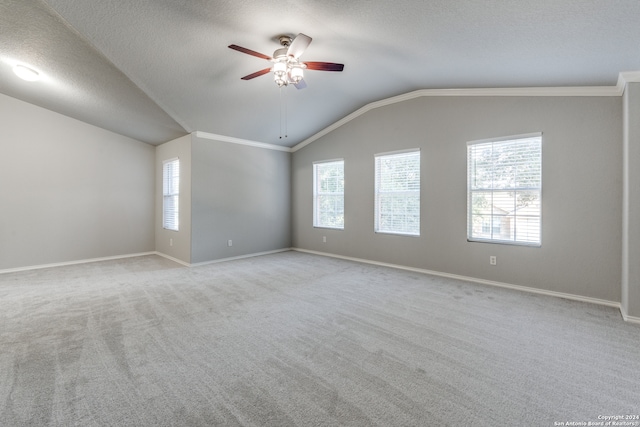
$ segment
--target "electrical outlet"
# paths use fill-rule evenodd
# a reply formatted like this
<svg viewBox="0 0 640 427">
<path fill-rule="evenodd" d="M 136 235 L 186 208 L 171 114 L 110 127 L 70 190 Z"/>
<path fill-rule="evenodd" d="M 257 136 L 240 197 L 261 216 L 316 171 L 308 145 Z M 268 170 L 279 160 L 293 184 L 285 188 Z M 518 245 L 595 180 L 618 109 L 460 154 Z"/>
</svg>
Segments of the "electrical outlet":
<svg viewBox="0 0 640 427">
<path fill-rule="evenodd" d="M 326 243 L 327 241 L 326 236 L 323 236 L 323 243 Z"/>
<path fill-rule="evenodd" d="M 227 244 L 229 248 L 230 247 L 231 247 L 233 243 L 232 240 L 228 240 Z"/>
<path fill-rule="evenodd" d="M 490 265 L 495 265 L 493 266 L 497 265 L 497 257 L 495 256 L 490 256 Z"/>
</svg>

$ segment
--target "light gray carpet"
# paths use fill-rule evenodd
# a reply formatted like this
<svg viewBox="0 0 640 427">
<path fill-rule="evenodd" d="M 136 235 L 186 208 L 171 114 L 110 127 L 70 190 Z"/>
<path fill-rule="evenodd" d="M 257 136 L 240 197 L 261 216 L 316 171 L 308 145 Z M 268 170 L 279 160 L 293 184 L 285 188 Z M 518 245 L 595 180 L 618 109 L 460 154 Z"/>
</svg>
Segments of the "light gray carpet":
<svg viewBox="0 0 640 427">
<path fill-rule="evenodd" d="M 301 253 L 289 252 L 186 269 L 157 256 L 0 275 L 0 426 L 46 425 L 59 426 L 195 426 L 199 425 L 244 426 L 548 426 L 567 421 L 598 421 L 598 415 L 640 414 L 640 327 L 624 323 L 615 309 Z"/>
</svg>

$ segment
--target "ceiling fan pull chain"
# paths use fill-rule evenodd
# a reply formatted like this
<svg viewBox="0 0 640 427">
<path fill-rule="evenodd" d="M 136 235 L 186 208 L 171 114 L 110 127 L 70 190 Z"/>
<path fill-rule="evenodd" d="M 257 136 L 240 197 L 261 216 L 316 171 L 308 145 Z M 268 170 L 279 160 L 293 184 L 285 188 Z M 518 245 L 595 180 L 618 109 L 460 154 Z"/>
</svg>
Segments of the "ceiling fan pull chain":
<svg viewBox="0 0 640 427">
<path fill-rule="evenodd" d="M 287 123 L 288 125 L 287 118 L 287 94 L 285 90 L 284 101 L 284 116 L 285 134 L 285 138 L 289 137 L 288 136 L 288 128 Z"/>
<path fill-rule="evenodd" d="M 286 132 L 287 114 L 286 110 L 284 106 L 286 101 L 286 97 L 285 99 L 282 98 L 282 94 L 283 86 L 279 86 L 280 92 L 280 139 L 282 139 L 282 122 L 284 119 L 285 127 L 285 138 L 287 137 Z M 284 113 L 282 112 L 283 110 L 284 108 Z"/>
<path fill-rule="evenodd" d="M 280 134 L 279 139 L 283 138 L 282 134 L 283 124 L 284 121 L 284 134 L 285 132 L 284 138 L 288 138 L 287 117 L 287 97 L 285 91 L 283 97 L 283 91 L 288 85 L 284 85 L 279 88 L 280 90 Z M 283 112 L 284 109 L 284 114 Z"/>
<path fill-rule="evenodd" d="M 279 139 L 282 139 L 282 90 L 280 86 L 279 91 L 280 102 L 279 115 L 279 122 L 280 126 Z"/>
</svg>

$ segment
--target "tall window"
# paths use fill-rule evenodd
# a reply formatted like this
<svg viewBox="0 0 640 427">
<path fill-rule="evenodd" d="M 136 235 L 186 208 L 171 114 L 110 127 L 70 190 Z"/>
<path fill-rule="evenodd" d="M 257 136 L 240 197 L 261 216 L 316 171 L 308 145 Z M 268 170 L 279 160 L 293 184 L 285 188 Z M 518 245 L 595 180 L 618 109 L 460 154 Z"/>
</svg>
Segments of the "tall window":
<svg viewBox="0 0 640 427">
<path fill-rule="evenodd" d="M 385 154 L 375 155 L 375 232 L 411 235 L 420 235 L 420 151 L 410 151 Z"/>
<path fill-rule="evenodd" d="M 314 218 L 313 216 L 314 227 L 318 227 L 344 229 L 344 160 L 336 160 L 334 161 L 318 162 L 313 164 L 314 184 Z"/>
<path fill-rule="evenodd" d="M 541 133 L 483 141 L 469 142 L 467 146 L 468 190 L 467 236 L 469 241 L 485 241 L 531 245 L 541 245 L 541 162 L 542 140 Z"/>
<path fill-rule="evenodd" d="M 163 228 L 170 230 L 178 231 L 179 227 L 179 192 L 180 166 L 179 159 L 174 159 L 163 161 L 163 208 L 162 212 L 163 216 Z"/>
</svg>

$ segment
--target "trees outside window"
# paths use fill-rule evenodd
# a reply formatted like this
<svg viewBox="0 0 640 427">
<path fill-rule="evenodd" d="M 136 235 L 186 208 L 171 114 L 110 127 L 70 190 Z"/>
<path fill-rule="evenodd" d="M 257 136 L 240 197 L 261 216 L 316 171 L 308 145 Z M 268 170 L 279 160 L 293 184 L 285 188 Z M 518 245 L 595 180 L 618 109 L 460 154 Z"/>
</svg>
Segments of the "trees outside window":
<svg viewBox="0 0 640 427">
<path fill-rule="evenodd" d="M 518 244 L 541 245 L 541 191 L 542 177 L 541 158 L 542 140 L 541 133 L 516 137 L 511 137 L 488 141 L 470 142 L 467 147 L 468 185 L 468 220 L 467 231 L 469 241 L 488 241 Z"/>
<path fill-rule="evenodd" d="M 179 199 L 180 177 L 180 164 L 179 159 L 174 159 L 163 161 L 163 207 L 162 211 L 163 219 L 163 228 L 170 230 L 177 231 L 179 230 Z"/>
<path fill-rule="evenodd" d="M 344 229 L 344 160 L 336 160 L 334 161 L 318 162 L 313 164 L 314 184 L 313 202 L 314 204 L 314 214 L 313 221 L 314 227 Z"/>
<path fill-rule="evenodd" d="M 411 151 L 396 153 L 375 155 L 375 232 L 420 236 L 420 151 Z"/>
</svg>

